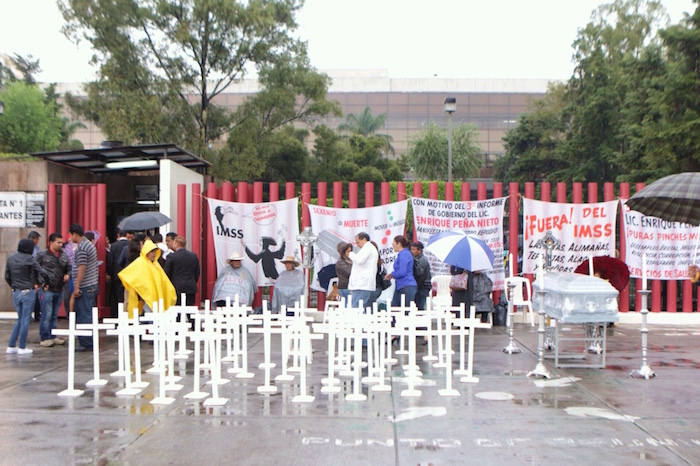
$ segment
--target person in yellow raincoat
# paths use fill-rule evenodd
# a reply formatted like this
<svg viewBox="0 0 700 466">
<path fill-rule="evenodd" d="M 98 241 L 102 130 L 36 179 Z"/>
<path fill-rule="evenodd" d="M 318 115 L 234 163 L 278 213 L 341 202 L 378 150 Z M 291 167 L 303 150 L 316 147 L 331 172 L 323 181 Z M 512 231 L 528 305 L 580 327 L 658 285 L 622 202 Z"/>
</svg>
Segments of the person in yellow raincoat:
<svg viewBox="0 0 700 466">
<path fill-rule="evenodd" d="M 148 238 L 144 243 L 139 257 L 121 271 L 118 276 L 123 284 L 128 296 L 125 304 L 129 317 L 132 317 L 134 308 L 138 308 L 139 315 L 143 312 L 144 305 L 150 308 L 154 302 L 158 302 L 162 298 L 164 310 L 166 310 L 175 304 L 177 299 L 175 289 L 168 277 L 158 262 L 161 252 L 157 245 Z"/>
</svg>

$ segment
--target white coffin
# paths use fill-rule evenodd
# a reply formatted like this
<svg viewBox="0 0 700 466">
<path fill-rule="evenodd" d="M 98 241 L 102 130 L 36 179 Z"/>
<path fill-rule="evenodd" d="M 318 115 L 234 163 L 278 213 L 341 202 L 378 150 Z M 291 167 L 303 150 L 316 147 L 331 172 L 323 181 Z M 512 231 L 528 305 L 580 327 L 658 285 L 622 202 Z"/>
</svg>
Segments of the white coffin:
<svg viewBox="0 0 700 466">
<path fill-rule="evenodd" d="M 546 291 L 544 299 L 544 309 L 546 314 L 562 322 L 571 323 L 618 322 L 618 292 L 608 281 L 587 275 L 564 272 L 552 272 L 544 274 L 544 290 Z M 536 279 L 532 287 L 533 295 L 532 300 L 535 309 L 539 310 L 541 297 L 537 292 L 540 288 L 540 283 Z"/>
</svg>

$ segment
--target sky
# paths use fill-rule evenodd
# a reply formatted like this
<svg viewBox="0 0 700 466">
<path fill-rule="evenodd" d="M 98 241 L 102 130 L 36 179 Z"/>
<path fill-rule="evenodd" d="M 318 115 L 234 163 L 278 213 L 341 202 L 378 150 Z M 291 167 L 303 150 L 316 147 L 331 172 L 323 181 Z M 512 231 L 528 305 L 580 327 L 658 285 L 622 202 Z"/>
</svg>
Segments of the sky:
<svg viewBox="0 0 700 466">
<path fill-rule="evenodd" d="M 307 0 L 297 17 L 299 37 L 307 41 L 311 64 L 321 70 L 350 69 L 386 69 L 391 78 L 490 78 L 559 80 L 569 78 L 573 70 L 571 46 L 579 30 L 589 22 L 591 13 L 597 6 L 607 2 L 599 0 Z M 89 63 L 92 53 L 88 43 L 72 44 L 60 31 L 64 22 L 54 0 L 0 0 L 0 53 L 28 55 L 39 58 L 42 70 L 37 79 L 44 82 L 84 82 L 94 78 L 94 70 Z M 677 23 L 685 12 L 691 13 L 696 8 L 692 0 L 662 0 L 673 23 Z"/>
</svg>

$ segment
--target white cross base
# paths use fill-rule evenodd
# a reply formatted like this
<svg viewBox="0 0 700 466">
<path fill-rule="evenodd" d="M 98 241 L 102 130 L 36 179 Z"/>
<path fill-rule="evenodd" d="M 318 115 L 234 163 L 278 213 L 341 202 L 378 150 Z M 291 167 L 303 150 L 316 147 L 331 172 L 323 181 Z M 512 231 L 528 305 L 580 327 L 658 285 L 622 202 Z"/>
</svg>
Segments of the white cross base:
<svg viewBox="0 0 700 466">
<path fill-rule="evenodd" d="M 133 383 L 131 388 L 128 387 L 115 392 L 116 395 L 121 396 L 135 396 L 141 393 L 142 390 L 139 388 L 133 387 Z"/>
<path fill-rule="evenodd" d="M 152 400 L 151 400 L 150 404 L 159 405 L 168 405 L 174 402 L 176 398 L 164 396 L 162 397 L 156 397 Z"/>
<path fill-rule="evenodd" d="M 220 398 L 210 398 L 206 400 L 203 404 L 205 406 L 222 406 L 226 404 L 228 402 L 228 398 L 222 398 L 218 397 Z"/>
</svg>

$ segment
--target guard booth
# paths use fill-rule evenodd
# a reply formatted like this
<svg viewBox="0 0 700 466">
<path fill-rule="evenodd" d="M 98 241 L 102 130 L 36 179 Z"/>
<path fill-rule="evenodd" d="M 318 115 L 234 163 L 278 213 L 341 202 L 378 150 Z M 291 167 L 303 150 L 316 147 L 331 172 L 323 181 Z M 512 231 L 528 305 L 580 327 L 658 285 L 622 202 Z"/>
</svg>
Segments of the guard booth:
<svg viewBox="0 0 700 466">
<path fill-rule="evenodd" d="M 193 244 L 192 227 L 185 220 L 184 209 L 191 208 L 192 197 L 188 196 L 185 205 L 178 209 L 178 185 L 202 185 L 210 163 L 173 144 L 126 146 L 117 141 L 105 141 L 100 148 L 30 154 L 46 162 L 47 180 L 45 229 L 41 236 L 46 240 L 52 232 L 58 232 L 67 237 L 70 224 L 79 222 L 86 231 L 95 230 L 100 234 L 96 244 L 100 266 L 99 292 L 97 302 L 101 317 L 109 316 L 111 284 L 107 287 L 107 239 L 114 242 L 118 223 L 123 218 L 139 211 L 159 211 L 172 219 L 171 223 L 161 228 L 161 234 L 173 231 L 186 238 L 189 244 Z M 70 182 L 78 176 L 81 182 Z M 42 250 L 47 243 L 41 243 Z"/>
</svg>

